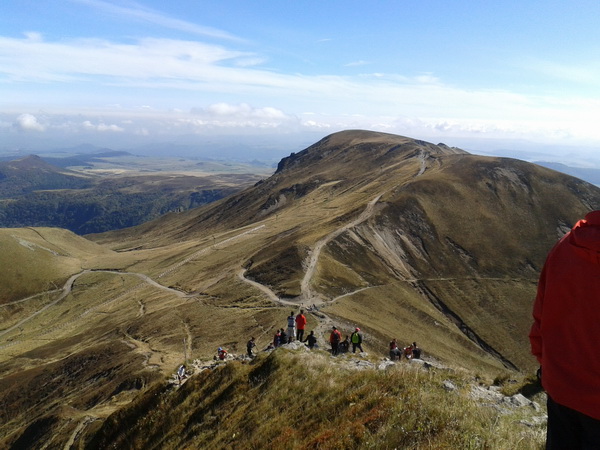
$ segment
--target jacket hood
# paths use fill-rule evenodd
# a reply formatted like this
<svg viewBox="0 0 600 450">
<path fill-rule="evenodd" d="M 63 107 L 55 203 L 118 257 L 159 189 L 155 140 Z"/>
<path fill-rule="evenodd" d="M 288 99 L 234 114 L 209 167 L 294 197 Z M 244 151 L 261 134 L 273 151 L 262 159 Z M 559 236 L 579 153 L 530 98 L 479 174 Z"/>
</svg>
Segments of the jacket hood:
<svg viewBox="0 0 600 450">
<path fill-rule="evenodd" d="M 572 229 L 569 236 L 569 243 L 574 246 L 577 253 L 590 262 L 600 265 L 600 211 L 592 211 L 586 215 L 584 220 L 580 220 Z"/>
</svg>

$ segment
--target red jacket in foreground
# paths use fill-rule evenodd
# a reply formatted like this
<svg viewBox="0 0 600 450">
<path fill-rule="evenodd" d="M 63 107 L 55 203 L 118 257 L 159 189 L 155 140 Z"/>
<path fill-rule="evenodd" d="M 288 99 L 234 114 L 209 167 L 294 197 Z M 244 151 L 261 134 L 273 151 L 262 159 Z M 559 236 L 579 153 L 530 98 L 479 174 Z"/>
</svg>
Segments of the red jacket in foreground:
<svg viewBox="0 0 600 450">
<path fill-rule="evenodd" d="M 532 352 L 537 358 L 542 368 L 542 384 L 547 393 L 558 403 L 600 420 L 600 211 L 593 211 L 575 225 L 571 231 L 561 239 L 549 253 L 540 277 L 533 313 L 534 322 L 529 335 Z"/>
</svg>

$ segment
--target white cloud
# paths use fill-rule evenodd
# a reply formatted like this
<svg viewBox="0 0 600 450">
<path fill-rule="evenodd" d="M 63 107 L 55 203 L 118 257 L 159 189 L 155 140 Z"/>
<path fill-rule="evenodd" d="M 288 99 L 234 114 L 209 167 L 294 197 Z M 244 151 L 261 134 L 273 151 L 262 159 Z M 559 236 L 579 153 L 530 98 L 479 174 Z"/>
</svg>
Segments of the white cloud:
<svg viewBox="0 0 600 450">
<path fill-rule="evenodd" d="M 38 32 L 25 32 L 24 34 L 28 41 L 35 42 L 42 42 L 42 34 Z"/>
<path fill-rule="evenodd" d="M 232 81 L 232 76 L 228 72 L 233 72 L 233 79 L 243 78 L 236 74 L 236 69 L 227 70 L 227 64 L 235 65 L 238 58 L 242 67 L 249 65 L 249 59 L 254 65 L 258 61 L 252 53 L 229 50 L 220 46 L 191 41 L 147 38 L 128 43 L 119 43 L 95 39 L 82 39 L 65 42 L 50 42 L 37 39 L 18 39 L 0 36 L 0 72 L 14 81 L 66 82 L 85 81 L 105 84 L 128 80 L 162 80 L 167 84 L 172 85 L 174 80 L 187 80 L 199 83 L 216 80 L 223 77 Z"/>
<path fill-rule="evenodd" d="M 46 127 L 40 123 L 37 118 L 33 115 L 25 113 L 18 116 L 15 121 L 14 124 L 17 129 L 24 131 L 33 131 L 40 132 L 44 131 Z"/>
<path fill-rule="evenodd" d="M 373 128 L 409 135 L 429 134 L 526 137 L 530 136 L 546 140 L 574 138 L 600 141 L 600 128 L 595 124 L 600 114 L 600 100 L 596 97 L 578 97 L 561 92 L 559 96 L 543 96 L 497 89 L 468 89 L 448 84 L 434 74 L 425 72 L 413 77 L 391 73 L 373 73 L 350 76 L 287 74 L 260 68 L 264 58 L 253 53 L 190 40 L 146 38 L 122 42 L 92 39 L 46 42 L 39 33 L 29 32 L 21 39 L 0 36 L 0 97 L 6 103 L 52 104 L 59 99 L 70 114 L 77 110 L 76 105 L 86 105 L 85 119 L 71 119 L 69 123 L 52 123 L 45 113 L 43 124 L 29 114 L 14 123 L 14 129 L 42 131 L 50 128 L 67 130 L 147 134 L 203 131 L 207 129 L 296 129 L 300 128 L 337 130 L 350 127 Z M 565 73 L 553 67 L 553 72 L 584 80 L 591 79 L 586 71 Z M 119 8 L 112 3 L 94 0 L 83 0 L 94 7 Z M 299 121 L 304 111 L 319 111 L 309 120 Z M 207 106 L 194 108 L 202 98 Z M 239 99 L 240 103 L 231 103 L 232 98 Z M 38 99 L 39 92 L 48 98 Z"/>
<path fill-rule="evenodd" d="M 103 123 L 93 124 L 91 121 L 87 120 L 82 122 L 82 126 L 85 130 L 89 131 L 110 132 L 123 132 L 124 128 L 118 126 L 113 124 L 111 125 L 107 125 Z"/>
<path fill-rule="evenodd" d="M 310 129 L 325 130 L 327 130 L 331 128 L 331 124 L 318 122 L 314 120 L 307 120 L 302 123 L 302 126 L 306 127 Z"/>
<path fill-rule="evenodd" d="M 297 122 L 296 118 L 285 113 L 279 109 L 272 107 L 266 107 L 256 108 L 246 103 L 236 104 L 230 104 L 222 102 L 210 105 L 204 108 L 194 108 L 191 112 L 198 119 L 193 119 L 196 123 L 204 125 L 210 124 L 214 126 L 230 126 L 253 127 L 275 127 L 292 122 Z"/>
</svg>

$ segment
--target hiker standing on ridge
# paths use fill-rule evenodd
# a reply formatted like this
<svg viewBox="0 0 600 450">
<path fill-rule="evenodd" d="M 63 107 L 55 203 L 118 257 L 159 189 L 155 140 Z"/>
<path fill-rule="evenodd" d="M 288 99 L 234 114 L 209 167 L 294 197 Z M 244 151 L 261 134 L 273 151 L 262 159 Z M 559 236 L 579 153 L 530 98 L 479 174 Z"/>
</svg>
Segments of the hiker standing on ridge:
<svg viewBox="0 0 600 450">
<path fill-rule="evenodd" d="M 299 314 L 296 316 L 295 321 L 297 331 L 296 338 L 298 341 L 302 341 L 304 334 L 305 326 L 307 322 L 307 320 L 303 313 L 304 313 L 304 309 L 301 309 Z"/>
<path fill-rule="evenodd" d="M 339 344 L 342 338 L 341 334 L 337 328 L 337 327 L 333 326 L 332 329 L 330 336 L 331 353 L 335 356 L 338 355 L 339 351 Z"/>
<path fill-rule="evenodd" d="M 185 378 L 186 372 L 186 368 L 185 364 L 182 364 L 179 368 L 177 372 L 178 384 L 180 385 L 182 384 L 182 380 Z"/>
<path fill-rule="evenodd" d="M 361 332 L 360 334 L 360 328 L 357 327 L 353 333 L 351 334 L 350 341 L 352 344 L 352 352 L 355 353 L 357 348 L 359 349 L 361 353 L 364 352 L 361 345 L 363 341 L 363 337 Z"/>
<path fill-rule="evenodd" d="M 534 322 L 529 335 L 532 351 L 541 366 L 541 383 L 548 395 L 547 405 L 548 413 L 546 449 L 584 449 L 600 448 L 600 360 L 598 349 L 600 332 L 600 211 L 592 211 L 581 220 L 550 250 L 540 276 L 533 311 Z M 557 350 L 565 348 L 569 351 Z"/>
<path fill-rule="evenodd" d="M 290 343 L 292 341 L 295 335 L 295 316 L 293 311 L 292 310 L 289 317 L 288 315 L 287 322 L 287 335 Z M 288 342 L 287 340 L 286 343 Z"/>
<path fill-rule="evenodd" d="M 251 358 L 253 358 L 254 357 L 253 350 L 256 344 L 255 343 L 255 339 L 256 338 L 252 337 L 251 338 L 247 343 L 247 355 Z"/>
</svg>

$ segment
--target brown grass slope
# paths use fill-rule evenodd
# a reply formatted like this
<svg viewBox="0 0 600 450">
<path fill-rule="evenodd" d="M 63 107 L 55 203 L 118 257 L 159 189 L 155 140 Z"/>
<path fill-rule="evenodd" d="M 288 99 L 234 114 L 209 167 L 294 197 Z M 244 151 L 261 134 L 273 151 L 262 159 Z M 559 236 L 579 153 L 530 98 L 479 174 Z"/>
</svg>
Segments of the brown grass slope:
<svg viewBox="0 0 600 450">
<path fill-rule="evenodd" d="M 387 285 L 397 294 L 386 297 L 395 320 L 382 321 L 376 311 L 369 325 L 373 334 L 383 340 L 393 334 L 405 342 L 441 334 L 440 343 L 431 345 L 430 351 L 441 357 L 483 359 L 483 366 L 530 369 L 534 363 L 527 351 L 526 336 L 538 273 L 546 253 L 558 237 L 589 210 L 599 207 L 599 189 L 574 178 L 518 160 L 475 156 L 443 145 L 437 146 L 398 136 L 361 131 L 350 131 L 331 135 L 305 150 L 282 160 L 274 176 L 213 206 L 102 238 L 104 243 L 115 237 L 114 247 L 139 243 L 141 248 L 157 248 L 175 240 L 205 239 L 207 244 L 259 226 L 252 238 L 227 249 L 227 253 L 188 264 L 196 269 L 186 281 L 177 275 L 172 278 L 183 291 L 200 291 L 221 299 L 236 291 L 235 266 L 244 265 L 247 277 L 267 286 L 281 298 L 294 299 L 299 303 L 325 303 L 336 317 L 351 324 L 360 323 Z M 310 256 L 319 240 L 328 237 L 307 289 L 301 285 Z M 372 215 L 344 230 L 376 198 Z"/>
<path fill-rule="evenodd" d="M 320 343 L 325 343 L 330 324 L 337 324 L 345 333 L 359 325 L 366 338 L 365 349 L 372 355 L 385 355 L 388 340 L 396 336 L 402 345 L 417 339 L 427 357 L 492 378 L 507 372 L 530 371 L 535 365 L 528 352 L 527 335 L 538 273 L 546 253 L 559 236 L 590 209 L 600 209 L 600 190 L 588 183 L 538 166 L 511 159 L 478 157 L 442 144 L 434 145 L 399 136 L 357 130 L 333 134 L 303 151 L 282 160 L 275 175 L 242 192 L 202 208 L 168 216 L 134 228 L 94 236 L 91 253 L 69 253 L 69 263 L 37 247 L 36 271 L 59 288 L 39 282 L 34 289 L 23 289 L 24 278 L 33 274 L 24 268 L 31 251 L 13 239 L 13 264 L 23 276 L 6 277 L 4 287 L 11 295 L 11 305 L 0 309 L 0 388 L 11 401 L 2 405 L 11 409 L 19 400 L 19 379 L 36 380 L 41 370 L 55 377 L 71 377 L 62 365 L 111 348 L 111 357 L 97 370 L 88 364 L 70 390 L 53 390 L 47 395 L 34 390 L 35 407 L 17 409 L 0 428 L 0 442 L 18 442 L 35 423 L 40 436 L 52 436 L 54 444 L 83 439 L 108 417 L 172 372 L 183 359 L 211 358 L 219 345 L 241 354 L 248 336 L 256 336 L 259 349 L 265 347 L 291 310 L 312 303 L 320 305 L 321 315 L 309 315 L 308 330 L 316 330 Z M 97 380 L 130 388 L 98 390 Z M 89 400 L 82 403 L 77 397 L 79 391 L 89 393 Z M 27 300 L 25 292 L 41 294 Z"/>
<path fill-rule="evenodd" d="M 84 268 L 91 268 L 95 266 L 97 260 L 109 258 L 113 252 L 96 244 L 76 235 L 70 231 L 52 228 L 12 228 L 10 229 L 0 229 L 0 267 L 0 305 L 42 292 L 53 290 L 63 285 L 70 276 L 79 272 Z"/>
<path fill-rule="evenodd" d="M 92 438 L 87 438 L 80 448 L 174 449 L 179 448 L 227 449 L 344 449 L 367 448 L 390 449 L 396 448 L 417 449 L 447 448 L 474 449 L 526 449 L 539 448 L 544 435 L 536 428 L 529 428 L 517 422 L 528 417 L 522 411 L 504 415 L 496 409 L 482 406 L 468 397 L 470 379 L 447 370 L 426 372 L 407 363 L 399 364 L 385 371 L 349 369 L 351 359 L 341 358 L 335 362 L 323 351 L 307 353 L 279 349 L 268 355 L 261 355 L 250 364 L 232 363 L 201 372 L 177 390 L 162 386 L 110 417 Z M 449 392 L 442 387 L 449 380 L 461 387 L 459 391 Z"/>
<path fill-rule="evenodd" d="M 442 144 L 438 146 L 394 135 L 355 130 L 331 135 L 305 150 L 282 160 L 274 176 L 216 205 L 100 238 L 115 248 L 159 249 L 174 241 L 214 243 L 233 238 L 236 233 L 253 231 L 254 235 L 219 252 L 217 248 L 180 268 L 181 274 L 166 277 L 186 292 L 201 292 L 223 304 L 238 297 L 237 267 L 244 265 L 247 277 L 269 287 L 277 296 L 303 303 L 324 303 L 337 318 L 352 324 L 364 322 L 366 314 L 370 315 L 369 330 L 383 341 L 393 333 L 404 342 L 427 336 L 433 342 L 430 351 L 438 356 L 456 354 L 469 359 L 482 359 L 483 366 L 528 369 L 534 364 L 527 351 L 526 337 L 538 273 L 549 247 L 579 218 L 599 205 L 599 189 L 574 178 L 518 160 L 475 156 Z M 325 240 L 311 279 L 304 280 L 310 255 L 321 239 Z M 381 319 L 371 305 L 380 303 L 382 294 L 393 318 Z M 375 198 L 372 212 L 359 223 L 352 224 Z M 389 287 L 394 294 L 383 294 Z M 167 266 L 154 268 L 158 272 Z"/>
</svg>

